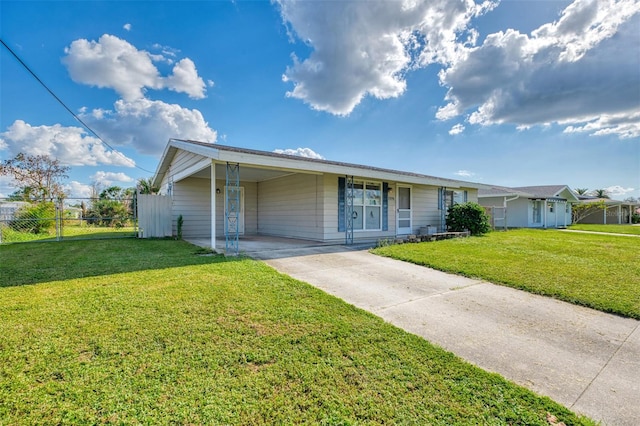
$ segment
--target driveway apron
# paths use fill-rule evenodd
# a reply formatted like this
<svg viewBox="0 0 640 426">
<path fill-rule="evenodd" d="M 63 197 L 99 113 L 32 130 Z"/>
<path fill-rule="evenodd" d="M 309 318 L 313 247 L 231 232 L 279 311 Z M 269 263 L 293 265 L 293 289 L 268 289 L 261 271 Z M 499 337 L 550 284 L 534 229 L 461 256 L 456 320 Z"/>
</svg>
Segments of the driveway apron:
<svg viewBox="0 0 640 426">
<path fill-rule="evenodd" d="M 354 305 L 368 311 L 405 330 L 418 335 L 435 344 L 486 370 L 498 373 L 509 379 L 542 395 L 546 395 L 577 412 L 608 425 L 640 425 L 640 322 L 486 282 L 448 274 L 428 268 L 374 255 L 367 251 L 336 246 L 252 253 L 253 257 L 264 261 L 279 271 L 313 285 Z"/>
</svg>

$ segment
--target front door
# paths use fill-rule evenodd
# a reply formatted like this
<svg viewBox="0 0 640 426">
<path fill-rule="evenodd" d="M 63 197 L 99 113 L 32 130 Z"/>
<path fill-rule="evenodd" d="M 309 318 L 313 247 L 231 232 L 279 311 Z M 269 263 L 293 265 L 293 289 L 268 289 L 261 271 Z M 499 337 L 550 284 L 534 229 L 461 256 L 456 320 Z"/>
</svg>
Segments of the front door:
<svg viewBox="0 0 640 426">
<path fill-rule="evenodd" d="M 396 234 L 401 235 L 412 234 L 412 210 L 411 187 L 405 186 L 397 186 L 397 228 Z"/>
</svg>

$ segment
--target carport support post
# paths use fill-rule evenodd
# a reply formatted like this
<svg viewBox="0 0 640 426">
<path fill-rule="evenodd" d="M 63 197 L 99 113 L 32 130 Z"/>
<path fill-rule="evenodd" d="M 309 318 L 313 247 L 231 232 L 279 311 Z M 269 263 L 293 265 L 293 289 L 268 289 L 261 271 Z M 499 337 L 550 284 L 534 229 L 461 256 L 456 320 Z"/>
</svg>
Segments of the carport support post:
<svg viewBox="0 0 640 426">
<path fill-rule="evenodd" d="M 215 252 L 216 240 L 216 176 L 215 169 L 216 165 L 213 160 L 211 163 L 211 189 L 210 187 L 211 195 L 211 212 L 210 216 L 211 220 L 211 247 Z"/>
</svg>

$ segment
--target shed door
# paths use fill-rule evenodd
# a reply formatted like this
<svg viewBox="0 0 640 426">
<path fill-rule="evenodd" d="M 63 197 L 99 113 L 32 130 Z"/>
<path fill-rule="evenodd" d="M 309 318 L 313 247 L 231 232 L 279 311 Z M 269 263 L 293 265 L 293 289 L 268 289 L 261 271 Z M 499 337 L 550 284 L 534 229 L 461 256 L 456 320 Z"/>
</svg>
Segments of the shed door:
<svg viewBox="0 0 640 426">
<path fill-rule="evenodd" d="M 411 188 L 406 186 L 398 186 L 397 201 L 397 234 L 400 235 L 412 234 L 412 212 L 411 207 L 412 203 L 411 196 Z"/>
</svg>

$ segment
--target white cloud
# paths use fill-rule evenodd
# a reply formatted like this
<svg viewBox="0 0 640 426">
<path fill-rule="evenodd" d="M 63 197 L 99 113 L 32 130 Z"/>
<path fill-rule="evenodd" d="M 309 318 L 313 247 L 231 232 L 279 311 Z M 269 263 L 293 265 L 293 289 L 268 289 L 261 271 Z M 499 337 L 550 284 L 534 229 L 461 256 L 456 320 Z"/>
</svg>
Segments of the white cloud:
<svg viewBox="0 0 640 426">
<path fill-rule="evenodd" d="M 475 173 L 467 170 L 458 170 L 458 171 L 454 173 L 454 174 L 458 176 L 467 178 L 475 176 Z"/>
<path fill-rule="evenodd" d="M 403 94 L 406 89 L 405 73 L 415 67 L 422 67 L 434 63 L 448 63 L 455 58 L 460 47 L 458 37 L 465 37 L 468 43 L 473 43 L 477 35 L 474 31 L 466 31 L 471 17 L 478 16 L 495 6 L 490 2 L 476 4 L 471 0 L 453 2 L 448 0 L 384 1 L 334 1 L 316 2 L 289 0 L 275 0 L 279 6 L 282 19 L 288 27 L 291 38 L 297 37 L 313 49 L 309 57 L 301 60 L 292 54 L 293 63 L 283 75 L 283 81 L 293 83 L 294 88 L 286 95 L 303 101 L 315 109 L 338 115 L 349 115 L 366 95 L 381 99 L 397 97 Z"/>
<path fill-rule="evenodd" d="M 326 159 L 323 156 L 315 152 L 309 148 L 299 148 L 295 149 L 276 149 L 272 152 L 276 153 L 290 155 L 298 156 L 307 158 L 318 159 Z"/>
<path fill-rule="evenodd" d="M 164 55 L 154 55 L 144 50 L 138 50 L 135 46 L 113 35 L 105 34 L 96 41 L 89 41 L 85 39 L 79 39 L 72 42 L 65 50 L 66 55 L 62 60 L 67 67 L 71 77 L 75 82 L 105 88 L 111 88 L 118 92 L 125 100 L 130 101 L 142 98 L 147 89 L 167 89 L 188 94 L 190 98 L 199 99 L 204 98 L 206 90 L 204 80 L 198 76 L 194 62 L 187 58 L 183 59 L 177 63 L 173 69 L 173 74 L 163 78 L 153 62 L 162 61 L 166 59 Z"/>
<path fill-rule="evenodd" d="M 64 190 L 68 197 L 73 198 L 87 198 L 91 197 L 92 193 L 92 187 L 89 185 L 81 183 L 77 181 L 72 181 L 64 186 Z"/>
<path fill-rule="evenodd" d="M 451 135 L 457 135 L 463 133 L 465 129 L 465 126 L 459 123 L 457 124 L 456 124 L 450 129 L 448 133 Z"/>
<path fill-rule="evenodd" d="M 177 54 L 180 53 L 180 50 L 169 46 L 162 45 L 158 43 L 156 43 L 152 45 L 153 49 L 161 51 L 163 56 L 169 56 L 173 58 L 177 57 Z"/>
<path fill-rule="evenodd" d="M 171 138 L 190 139 L 214 143 L 218 137 L 216 131 L 210 128 L 198 109 L 188 109 L 176 104 L 168 104 L 161 101 L 154 101 L 142 98 L 132 101 L 120 100 L 116 101 L 113 110 L 94 110 L 90 113 L 82 114 L 82 118 L 89 125 L 104 139 L 108 142 L 119 146 L 133 146 L 140 153 L 160 156 L 167 142 Z"/>
<path fill-rule="evenodd" d="M 127 23 L 123 25 L 123 29 L 127 30 L 125 31 L 130 31 L 132 27 L 133 26 L 129 23 Z"/>
<path fill-rule="evenodd" d="M 614 185 L 616 186 L 610 186 L 606 188 L 605 187 L 606 192 L 612 196 L 623 196 L 627 194 L 631 193 L 636 189 L 634 188 L 625 188 L 619 185 Z"/>
<path fill-rule="evenodd" d="M 638 72 L 637 41 L 640 34 L 640 2 L 633 0 L 576 0 L 563 11 L 558 21 L 544 25 L 527 35 L 511 29 L 487 36 L 482 45 L 461 50 L 459 58 L 448 68 L 440 72 L 441 84 L 450 88 L 446 98 L 450 102 L 438 111 L 436 117 L 443 121 L 470 112 L 469 123 L 484 125 L 511 123 L 521 128 L 552 123 L 567 125 L 567 132 L 587 132 L 592 135 L 615 134 L 622 138 L 637 137 L 640 133 L 640 104 L 637 94 L 640 90 L 640 76 Z"/>
<path fill-rule="evenodd" d="M 16 120 L 6 131 L 0 134 L 0 145 L 4 144 L 12 155 L 22 152 L 31 155 L 47 155 L 58 160 L 65 165 L 78 166 L 113 165 L 131 167 L 135 166 L 135 161 L 117 152 L 107 150 L 100 140 L 87 134 L 82 128 L 74 127 L 65 127 L 58 124 L 51 126 L 33 126 L 21 120 Z"/>
<path fill-rule="evenodd" d="M 98 184 L 106 187 L 110 186 L 115 182 L 125 183 L 129 183 L 135 180 L 122 172 L 109 172 L 99 171 L 90 177 L 90 179 Z"/>
<path fill-rule="evenodd" d="M 577 133 L 584 132 L 596 136 L 611 134 L 616 134 L 620 139 L 640 138 L 640 111 L 638 112 L 633 112 L 609 115 L 605 114 L 581 125 L 570 125 L 564 129 L 564 133 Z"/>
<path fill-rule="evenodd" d="M 165 85 L 171 90 L 177 92 L 183 92 L 189 95 L 189 97 L 196 99 L 203 98 L 206 91 L 205 84 L 202 78 L 198 76 L 198 75 L 195 65 L 192 60 L 185 58 L 176 63 L 173 69 L 173 74 L 165 78 Z"/>
</svg>

